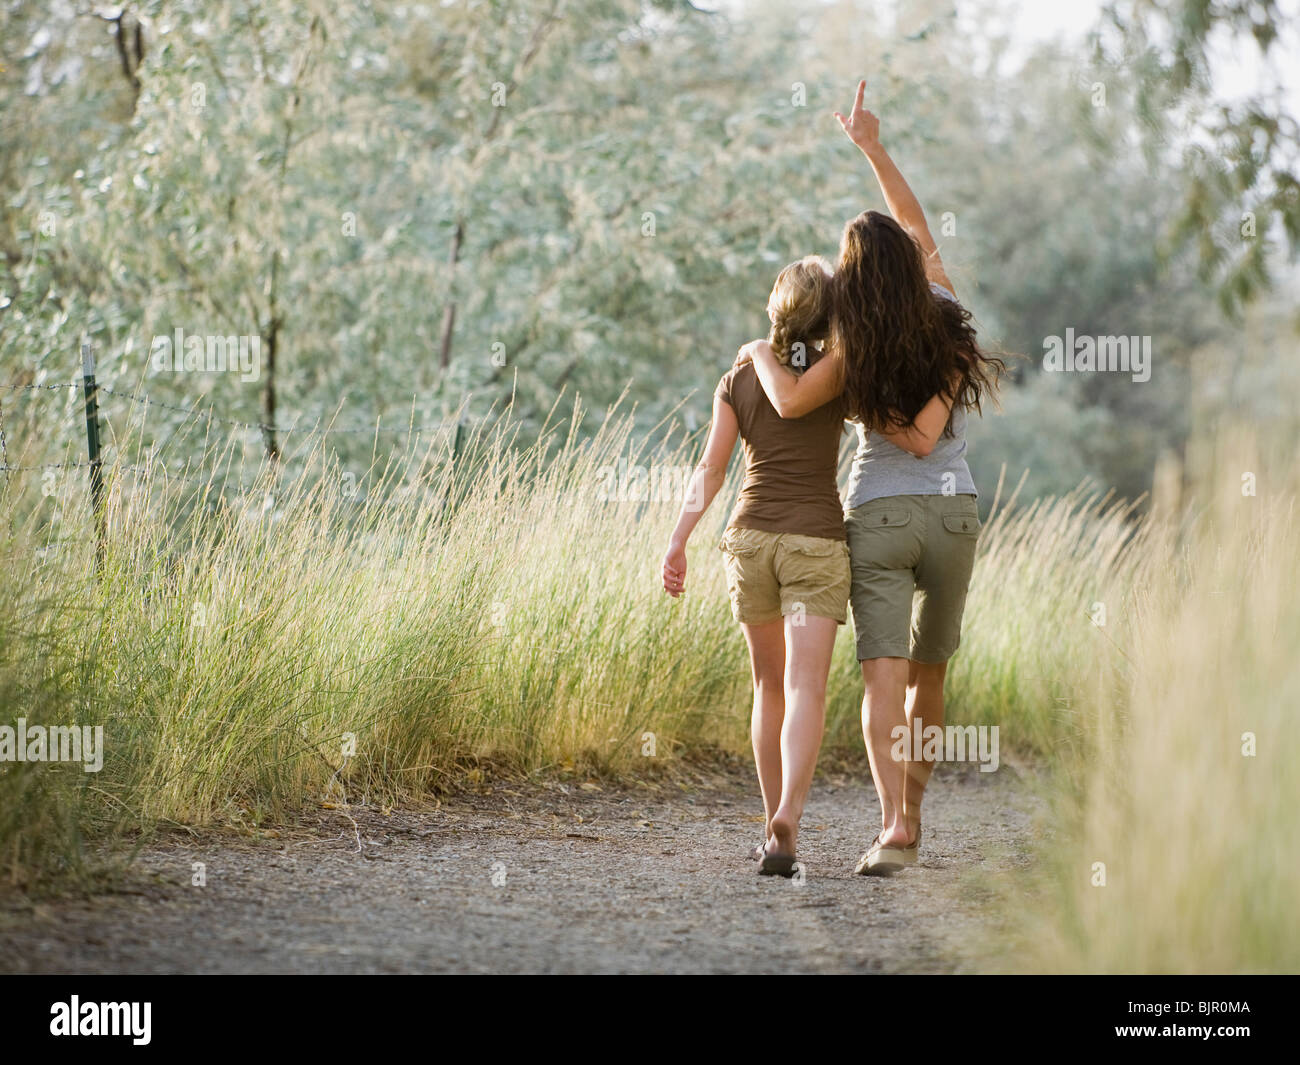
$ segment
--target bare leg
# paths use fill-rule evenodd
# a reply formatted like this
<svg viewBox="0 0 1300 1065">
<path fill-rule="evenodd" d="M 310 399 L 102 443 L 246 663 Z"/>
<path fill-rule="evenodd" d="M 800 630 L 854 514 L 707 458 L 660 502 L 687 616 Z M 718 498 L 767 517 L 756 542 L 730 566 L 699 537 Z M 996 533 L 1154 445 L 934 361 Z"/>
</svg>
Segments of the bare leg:
<svg viewBox="0 0 1300 1065">
<path fill-rule="evenodd" d="M 918 738 L 915 734 L 934 726 L 942 727 L 944 723 L 944 709 L 943 690 L 947 663 L 927 664 L 909 661 L 907 682 L 906 713 L 909 734 L 905 815 L 909 842 L 915 839 L 921 820 L 921 807 L 924 791 L 933 770 L 933 759 L 910 760 L 917 744 L 923 747 L 924 735 Z"/>
<path fill-rule="evenodd" d="M 782 789 L 781 736 L 785 713 L 784 677 L 786 653 L 783 619 L 778 618 L 761 624 L 741 626 L 749 647 L 754 691 L 751 721 L 751 737 L 765 813 L 764 840 L 770 838 L 772 818 L 780 801 Z"/>
<path fill-rule="evenodd" d="M 781 753 L 783 776 L 780 806 L 770 821 L 775 853 L 792 855 L 796 853 L 798 828 L 812 779 L 823 735 L 827 680 L 838 626 L 833 618 L 806 615 L 798 625 L 786 618 L 787 663 L 785 673 L 785 695 L 787 711 L 781 737 Z"/>
<path fill-rule="evenodd" d="M 893 756 L 893 749 L 899 742 L 899 730 L 906 728 L 905 700 L 909 659 L 896 657 L 862 660 L 861 665 L 865 689 L 862 712 L 863 733 L 873 778 L 882 808 L 881 842 L 890 846 L 907 846 L 910 842 L 905 816 L 906 762 Z"/>
</svg>

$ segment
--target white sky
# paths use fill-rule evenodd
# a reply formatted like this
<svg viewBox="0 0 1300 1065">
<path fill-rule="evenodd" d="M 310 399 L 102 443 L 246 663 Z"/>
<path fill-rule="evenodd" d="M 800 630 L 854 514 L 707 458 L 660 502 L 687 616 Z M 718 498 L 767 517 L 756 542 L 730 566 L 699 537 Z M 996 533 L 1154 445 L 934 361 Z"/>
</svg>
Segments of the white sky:
<svg viewBox="0 0 1300 1065">
<path fill-rule="evenodd" d="M 1289 114 L 1300 118 L 1300 0 L 1279 0 L 1281 33 L 1272 50 L 1272 71 L 1259 62 L 1259 51 L 1252 41 L 1239 41 L 1235 55 L 1226 45 L 1226 39 L 1212 40 L 1209 51 L 1216 77 L 1215 94 L 1228 101 L 1262 89 L 1278 88 L 1289 103 Z M 1100 19 L 1103 6 L 1102 0 L 1013 0 L 1009 6 L 1015 11 L 1015 24 L 1023 34 L 1026 45 L 1053 39 L 1081 41 Z M 971 5 L 955 0 L 959 15 Z"/>
<path fill-rule="evenodd" d="M 1101 0 L 1020 0 L 1006 5 L 1014 14 L 1015 24 L 1023 35 L 1026 45 L 1057 38 L 1067 41 L 1081 41 L 1098 20 L 1102 6 Z M 956 0 L 959 20 L 972 9 L 972 5 Z"/>
<path fill-rule="evenodd" d="M 1289 115 L 1300 120 L 1300 0 L 1277 0 L 1283 30 L 1273 52 L 1273 67 L 1271 71 L 1260 64 L 1258 50 L 1252 41 L 1243 41 L 1235 56 L 1224 46 L 1210 48 L 1216 77 L 1216 95 L 1225 100 L 1231 100 L 1262 88 L 1278 88 L 1287 102 Z M 1055 39 L 1067 46 L 1073 42 L 1081 46 L 1087 34 L 1100 20 L 1104 0 L 1006 0 L 1003 6 L 1008 16 L 1005 20 L 1026 50 L 1034 45 Z M 973 26 L 988 13 L 984 0 L 952 0 L 959 21 Z M 700 0 L 700 6 L 718 8 L 730 12 L 743 12 L 749 0 Z M 907 0 L 879 0 L 882 4 L 893 6 L 906 5 Z M 802 0 L 810 5 L 816 0 Z"/>
</svg>

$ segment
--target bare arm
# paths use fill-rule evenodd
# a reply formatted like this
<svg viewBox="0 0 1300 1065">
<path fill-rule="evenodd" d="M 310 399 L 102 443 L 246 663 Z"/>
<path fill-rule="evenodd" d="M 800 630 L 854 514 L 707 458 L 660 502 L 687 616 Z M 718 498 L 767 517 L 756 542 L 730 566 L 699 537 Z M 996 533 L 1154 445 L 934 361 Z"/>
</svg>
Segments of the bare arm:
<svg viewBox="0 0 1300 1065">
<path fill-rule="evenodd" d="M 662 575 L 665 591 L 675 598 L 683 593 L 687 567 L 685 548 L 691 534 L 725 481 L 726 473 L 739 433 L 738 422 L 733 408 L 724 400 L 715 396 L 713 419 L 702 459 L 693 471 L 662 567 Z"/>
<path fill-rule="evenodd" d="M 910 234 L 923 251 L 927 280 L 943 285 L 951 292 L 955 292 L 941 261 L 936 243 L 930 231 L 920 202 L 879 140 L 879 119 L 862 106 L 866 83 L 860 80 L 851 114 L 848 119 L 838 112 L 834 113 L 845 133 L 863 153 L 872 167 L 888 209 L 900 226 Z"/>
<path fill-rule="evenodd" d="M 879 432 L 882 437 L 918 458 L 924 458 L 932 452 L 947 424 L 953 401 L 952 397 L 938 392 L 927 403 L 908 427 Z"/>
<path fill-rule="evenodd" d="M 768 341 L 762 340 L 745 345 L 741 350 L 736 363 L 752 360 L 765 393 L 782 418 L 798 418 L 830 401 L 842 392 L 842 378 L 838 361 L 832 356 L 824 357 L 798 378 L 779 363 Z M 937 394 L 927 402 L 910 426 L 881 433 L 884 438 L 919 458 L 929 455 L 938 441 L 947 423 L 953 400 L 949 395 Z"/>
<path fill-rule="evenodd" d="M 797 418 L 807 414 L 839 396 L 844 389 L 840 360 L 832 354 L 820 359 L 800 376 L 795 376 L 779 362 L 769 342 L 765 340 L 758 340 L 745 345 L 738 354 L 737 365 L 751 358 L 766 396 L 782 418 Z"/>
<path fill-rule="evenodd" d="M 779 363 L 768 341 L 758 340 L 744 346 L 738 356 L 737 365 L 752 360 L 763 388 L 781 418 L 798 418 L 814 410 L 838 396 L 842 390 L 842 379 L 838 362 L 833 356 L 824 357 L 798 378 Z M 880 432 L 881 436 L 920 459 L 931 453 L 946 427 L 953 402 L 953 396 L 937 392 L 927 403 L 908 427 Z"/>
</svg>

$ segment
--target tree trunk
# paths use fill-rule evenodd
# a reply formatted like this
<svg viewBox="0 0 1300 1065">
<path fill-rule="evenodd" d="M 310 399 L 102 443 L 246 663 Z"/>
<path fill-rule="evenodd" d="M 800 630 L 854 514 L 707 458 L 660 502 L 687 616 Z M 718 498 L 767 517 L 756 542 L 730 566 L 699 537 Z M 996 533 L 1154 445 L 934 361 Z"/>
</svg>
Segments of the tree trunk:
<svg viewBox="0 0 1300 1065">
<path fill-rule="evenodd" d="M 445 373 L 450 363 L 456 308 L 454 289 L 456 270 L 462 244 L 465 224 L 459 219 L 454 230 L 449 261 L 449 297 L 445 308 L 441 336 L 439 364 L 440 371 Z"/>
<path fill-rule="evenodd" d="M 114 25 L 114 41 L 123 73 L 131 89 L 132 96 L 131 111 L 135 113 L 141 88 L 138 72 L 144 57 L 144 43 L 142 27 L 138 17 L 135 21 L 133 36 L 133 56 L 132 48 L 128 46 L 126 20 L 129 14 L 124 7 L 115 17 L 99 16 Z"/>
<path fill-rule="evenodd" d="M 269 327 L 265 332 L 266 352 L 262 398 L 263 414 L 263 432 L 265 448 L 268 459 L 273 463 L 278 462 L 280 456 L 275 427 L 277 408 L 276 381 L 275 376 L 278 339 L 280 324 L 278 318 L 272 318 Z"/>
</svg>

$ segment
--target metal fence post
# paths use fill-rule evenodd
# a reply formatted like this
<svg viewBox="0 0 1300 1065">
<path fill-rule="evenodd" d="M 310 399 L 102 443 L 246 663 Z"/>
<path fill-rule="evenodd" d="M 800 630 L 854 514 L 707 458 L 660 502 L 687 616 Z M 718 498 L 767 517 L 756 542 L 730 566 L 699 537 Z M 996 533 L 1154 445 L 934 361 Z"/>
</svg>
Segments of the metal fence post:
<svg viewBox="0 0 1300 1065">
<path fill-rule="evenodd" d="M 90 499 L 96 536 L 96 571 L 102 570 L 105 557 L 105 525 L 103 507 L 103 488 L 94 358 L 92 345 L 83 342 L 82 353 L 83 385 L 88 446 Z"/>
</svg>

